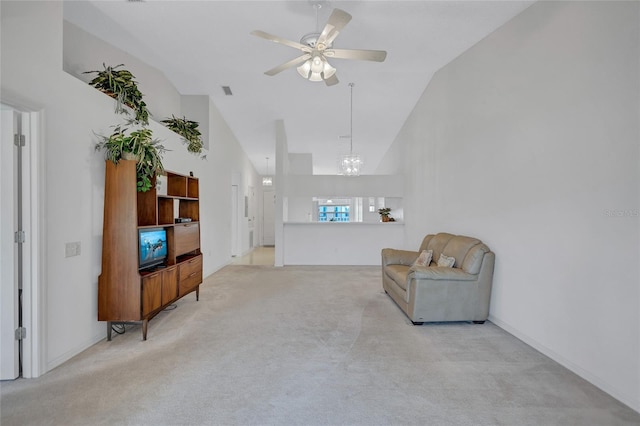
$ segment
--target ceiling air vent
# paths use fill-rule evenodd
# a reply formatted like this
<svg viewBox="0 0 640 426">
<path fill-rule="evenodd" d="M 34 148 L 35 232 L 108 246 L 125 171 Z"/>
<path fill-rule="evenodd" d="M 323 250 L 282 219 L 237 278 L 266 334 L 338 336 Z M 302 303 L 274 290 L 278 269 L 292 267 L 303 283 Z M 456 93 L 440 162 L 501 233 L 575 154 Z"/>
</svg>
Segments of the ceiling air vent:
<svg viewBox="0 0 640 426">
<path fill-rule="evenodd" d="M 222 86 L 222 88 L 224 92 L 224 94 L 228 96 L 232 96 L 233 95 L 230 87 L 228 86 Z"/>
</svg>

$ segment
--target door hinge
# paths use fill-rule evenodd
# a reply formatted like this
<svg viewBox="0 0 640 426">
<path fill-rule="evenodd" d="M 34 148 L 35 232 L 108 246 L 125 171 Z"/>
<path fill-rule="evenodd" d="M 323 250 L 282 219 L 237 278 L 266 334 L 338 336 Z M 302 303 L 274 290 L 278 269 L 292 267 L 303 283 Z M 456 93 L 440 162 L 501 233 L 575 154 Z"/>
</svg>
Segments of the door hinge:
<svg viewBox="0 0 640 426">
<path fill-rule="evenodd" d="M 27 331 L 25 327 L 18 327 L 15 331 L 15 340 L 21 340 L 26 339 L 27 335 Z"/>
<path fill-rule="evenodd" d="M 14 242 L 17 243 L 25 243 L 26 239 L 26 235 L 24 231 L 16 231 L 14 234 Z"/>
<path fill-rule="evenodd" d="M 25 136 L 20 134 L 14 134 L 14 144 L 17 146 L 21 147 L 25 146 Z"/>
</svg>

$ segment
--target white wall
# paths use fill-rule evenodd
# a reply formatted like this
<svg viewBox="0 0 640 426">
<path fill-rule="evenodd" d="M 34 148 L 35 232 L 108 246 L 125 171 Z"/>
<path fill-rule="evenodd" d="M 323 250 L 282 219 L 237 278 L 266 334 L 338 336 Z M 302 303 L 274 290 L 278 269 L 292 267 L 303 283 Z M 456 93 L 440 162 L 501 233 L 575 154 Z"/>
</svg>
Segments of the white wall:
<svg viewBox="0 0 640 426">
<path fill-rule="evenodd" d="M 178 117 L 185 117 L 189 120 L 195 121 L 199 123 L 198 130 L 200 131 L 204 149 L 209 150 L 210 134 L 209 129 L 209 125 L 212 118 L 210 114 L 211 103 L 209 95 L 183 95 L 180 97 L 181 101 L 181 113 L 172 113 Z"/>
<path fill-rule="evenodd" d="M 86 82 L 91 81 L 97 74 L 84 74 L 85 71 L 104 70 L 103 63 L 110 67 L 125 64 L 123 68 L 132 72 L 143 96 L 151 117 L 158 121 L 175 115 L 181 118 L 181 96 L 161 71 L 154 68 L 138 60 L 134 57 L 108 44 L 101 39 L 87 32 L 68 21 L 63 21 L 63 70 Z"/>
<path fill-rule="evenodd" d="M 290 223 L 284 223 L 284 265 L 381 265 L 381 249 L 388 247 L 396 248 L 402 245 L 404 236 L 403 225 L 399 223 L 349 223 L 345 222 L 323 223 Z"/>
<path fill-rule="evenodd" d="M 404 184 L 402 175 L 365 175 L 349 177 L 350 176 L 326 175 L 289 175 L 282 178 L 285 196 L 298 197 L 304 196 L 329 197 L 350 197 L 354 196 L 401 197 L 404 195 Z"/>
<path fill-rule="evenodd" d="M 41 110 L 43 119 L 41 154 L 44 158 L 42 202 L 45 216 L 43 274 L 45 329 L 45 370 L 55 367 L 105 336 L 105 324 L 97 322 L 97 279 L 101 269 L 101 255 L 104 179 L 104 159 L 92 148 L 96 140 L 93 132 L 104 133 L 123 118 L 114 114 L 112 99 L 63 71 L 63 33 L 62 2 L 1 2 L 2 81 L 1 92 L 3 102 Z M 205 275 L 230 262 L 230 222 L 231 176 L 235 173 L 241 175 L 243 188 L 256 185 L 257 176 L 248 159 L 214 105 L 210 109 L 210 149 L 206 162 L 188 153 L 177 134 L 152 121 L 149 126 L 171 151 L 166 154 L 164 164 L 168 170 L 185 173 L 191 171 L 200 178 L 201 236 Z M 81 241 L 81 256 L 64 258 L 64 243 Z M 248 245 L 248 236 L 242 244 Z"/>
<path fill-rule="evenodd" d="M 635 409 L 640 411 L 639 222 L 639 40 L 640 4 L 636 2 L 538 2 L 435 74 L 379 169 L 388 173 L 406 171 L 404 210 L 407 248 L 416 248 L 425 234 L 441 231 L 477 236 L 497 253 L 490 319 Z"/>
</svg>

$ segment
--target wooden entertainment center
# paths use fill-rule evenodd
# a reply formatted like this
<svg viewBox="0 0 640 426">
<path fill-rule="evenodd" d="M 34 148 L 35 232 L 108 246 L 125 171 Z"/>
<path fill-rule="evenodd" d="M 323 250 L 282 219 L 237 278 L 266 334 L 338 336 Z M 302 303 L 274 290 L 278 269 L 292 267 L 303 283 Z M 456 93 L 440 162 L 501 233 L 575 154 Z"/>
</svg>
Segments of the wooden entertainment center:
<svg viewBox="0 0 640 426">
<path fill-rule="evenodd" d="M 110 341 L 113 323 L 142 322 L 142 336 L 145 341 L 147 337 L 148 321 L 173 302 L 194 291 L 199 300 L 199 286 L 202 282 L 202 256 L 200 248 L 199 209 L 199 182 L 197 178 L 166 171 L 162 178 L 163 184 L 162 192 L 156 188 L 156 182 L 152 182 L 152 189 L 146 192 L 137 192 L 136 181 L 136 161 L 120 160 L 117 165 L 107 159 L 105 179 L 103 239 L 102 250 L 102 271 L 98 281 L 98 321 L 107 321 L 107 337 Z M 150 269 L 139 270 L 139 229 L 164 229 L 166 233 L 166 258 L 162 264 Z M 175 219 L 192 221 L 179 223 Z"/>
</svg>

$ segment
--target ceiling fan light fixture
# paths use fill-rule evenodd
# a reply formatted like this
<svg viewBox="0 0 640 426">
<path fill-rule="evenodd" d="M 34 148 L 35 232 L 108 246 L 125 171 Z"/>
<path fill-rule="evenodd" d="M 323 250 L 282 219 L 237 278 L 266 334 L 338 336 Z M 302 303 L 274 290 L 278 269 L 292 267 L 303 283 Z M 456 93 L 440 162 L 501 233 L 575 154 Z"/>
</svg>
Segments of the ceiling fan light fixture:
<svg viewBox="0 0 640 426">
<path fill-rule="evenodd" d="M 318 11 L 320 4 L 316 2 L 314 6 L 316 10 L 316 32 L 305 34 L 301 39 L 299 43 L 255 29 L 251 34 L 261 38 L 300 50 L 305 54 L 265 72 L 266 75 L 273 76 L 289 68 L 296 67 L 299 74 L 304 78 L 313 82 L 325 82 L 328 87 L 339 83 L 335 68 L 328 63 L 327 58 L 349 59 L 364 60 L 382 62 L 386 57 L 386 52 L 377 50 L 347 49 L 333 49 L 333 43 L 339 34 L 352 18 L 350 14 L 340 9 L 334 8 L 321 32 L 318 23 Z"/>
<path fill-rule="evenodd" d="M 314 82 L 321 82 L 331 77 L 336 73 L 336 69 L 321 55 L 316 55 L 306 61 L 301 65 L 297 67 L 298 73 L 304 78 Z"/>
</svg>

